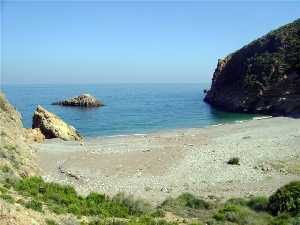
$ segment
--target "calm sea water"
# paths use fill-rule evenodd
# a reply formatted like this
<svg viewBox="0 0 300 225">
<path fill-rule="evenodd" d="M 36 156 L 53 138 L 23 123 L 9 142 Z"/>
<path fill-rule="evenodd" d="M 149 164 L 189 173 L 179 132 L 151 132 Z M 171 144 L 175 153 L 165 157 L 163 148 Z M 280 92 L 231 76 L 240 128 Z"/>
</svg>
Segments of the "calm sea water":
<svg viewBox="0 0 300 225">
<path fill-rule="evenodd" d="M 236 114 L 223 112 L 212 108 L 202 100 L 204 96 L 203 89 L 208 88 L 210 84 L 102 84 L 96 85 L 6 85 L 1 87 L 9 100 L 17 109 L 22 114 L 24 126 L 31 127 L 32 123 L 32 115 L 38 104 L 61 117 L 61 118 L 75 127 L 85 136 L 99 136 L 142 133 L 146 133 L 177 128 L 182 128 L 203 127 L 214 124 L 233 122 L 239 120 L 250 119 L 252 116 L 245 114 Z M 52 102 L 75 96 L 82 93 L 90 93 L 105 103 L 106 106 L 98 108 L 85 108 L 67 107 L 51 105 Z"/>
</svg>

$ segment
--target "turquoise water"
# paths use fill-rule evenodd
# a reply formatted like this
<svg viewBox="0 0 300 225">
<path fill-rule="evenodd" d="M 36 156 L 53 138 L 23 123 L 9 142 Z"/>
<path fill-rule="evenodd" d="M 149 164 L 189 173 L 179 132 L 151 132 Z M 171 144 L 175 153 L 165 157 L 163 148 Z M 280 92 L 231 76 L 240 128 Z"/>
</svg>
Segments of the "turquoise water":
<svg viewBox="0 0 300 225">
<path fill-rule="evenodd" d="M 203 89 L 209 88 L 209 84 L 99 84 L 95 85 L 6 85 L 1 87 L 9 100 L 17 109 L 22 114 L 24 126 L 31 127 L 32 123 L 32 115 L 38 103 L 48 110 L 56 114 L 79 130 L 85 136 L 101 136 L 127 134 L 142 133 L 146 133 L 177 128 L 186 128 L 203 127 L 214 124 L 233 122 L 239 120 L 249 119 L 253 116 L 245 114 L 237 114 L 222 112 L 211 107 L 203 101 Z M 98 108 L 86 108 L 66 107 L 55 105 L 51 105 L 52 102 L 71 97 L 81 94 L 82 93 L 90 93 L 106 104 L 106 106 Z"/>
</svg>

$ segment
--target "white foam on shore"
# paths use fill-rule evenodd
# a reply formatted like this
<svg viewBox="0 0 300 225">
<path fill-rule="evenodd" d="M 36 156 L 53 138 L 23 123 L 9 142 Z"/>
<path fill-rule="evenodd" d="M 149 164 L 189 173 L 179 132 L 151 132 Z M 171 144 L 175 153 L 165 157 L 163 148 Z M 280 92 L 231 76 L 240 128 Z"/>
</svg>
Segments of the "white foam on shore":
<svg viewBox="0 0 300 225">
<path fill-rule="evenodd" d="M 220 124 L 216 124 L 212 125 L 211 126 L 215 127 L 225 125 L 221 123 Z"/>
<path fill-rule="evenodd" d="M 258 117 L 254 117 L 253 120 L 259 120 L 272 118 L 272 116 L 262 116 Z"/>
<path fill-rule="evenodd" d="M 136 136 L 145 136 L 148 134 L 144 133 L 137 133 L 133 134 L 125 134 L 115 135 L 103 136 L 106 137 L 113 138 L 117 137 L 121 137 Z"/>
</svg>

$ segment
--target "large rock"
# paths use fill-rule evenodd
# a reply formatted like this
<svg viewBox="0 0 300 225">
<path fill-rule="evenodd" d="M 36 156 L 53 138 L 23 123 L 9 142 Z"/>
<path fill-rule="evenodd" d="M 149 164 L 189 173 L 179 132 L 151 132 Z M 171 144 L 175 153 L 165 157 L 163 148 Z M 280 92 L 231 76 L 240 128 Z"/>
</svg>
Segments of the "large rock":
<svg viewBox="0 0 300 225">
<path fill-rule="evenodd" d="M 29 176 L 38 174 L 38 170 L 36 162 L 36 154 L 34 149 L 32 148 L 27 140 L 26 131 L 23 127 L 20 114 L 6 99 L 3 93 L 0 91 L 0 134 L 1 132 L 0 141 L 0 169 L 2 172 L 0 172 L 0 181 L 6 178 L 6 176 L 11 178 L 15 176 L 20 177 Z M 2 173 L 5 171 L 7 173 Z"/>
<path fill-rule="evenodd" d="M 70 99 L 65 100 L 52 103 L 52 104 L 56 105 L 71 106 L 88 107 L 99 107 L 105 105 L 100 101 L 98 100 L 93 96 L 89 94 L 83 94 L 78 96 L 77 96 Z"/>
<path fill-rule="evenodd" d="M 81 140 L 82 138 L 77 130 L 73 127 L 64 122 L 64 121 L 54 114 L 49 112 L 39 105 L 33 115 L 33 123 L 32 128 L 39 128 L 45 137 L 45 138 L 49 139 L 54 138 L 60 138 L 64 140 Z"/>
<path fill-rule="evenodd" d="M 227 111 L 236 112 L 259 113 L 274 115 L 293 116 L 298 117 L 300 114 L 300 19 L 295 21 L 269 33 L 230 55 L 219 61 L 213 76 L 211 88 L 207 93 L 204 100 L 214 106 Z"/>
</svg>

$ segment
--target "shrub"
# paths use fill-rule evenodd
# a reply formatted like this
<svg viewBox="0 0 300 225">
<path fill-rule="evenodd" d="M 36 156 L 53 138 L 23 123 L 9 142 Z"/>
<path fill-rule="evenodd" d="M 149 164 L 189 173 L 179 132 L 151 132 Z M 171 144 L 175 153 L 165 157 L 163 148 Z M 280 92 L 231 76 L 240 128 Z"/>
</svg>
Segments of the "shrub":
<svg viewBox="0 0 300 225">
<path fill-rule="evenodd" d="M 165 206 L 177 208 L 183 208 L 185 207 L 193 209 L 209 209 L 213 206 L 210 203 L 198 198 L 197 198 L 193 195 L 189 193 L 184 193 L 174 199 L 172 198 L 170 198 L 163 202 L 162 206 Z"/>
<path fill-rule="evenodd" d="M 269 202 L 268 207 L 273 214 L 276 215 L 279 213 L 283 213 L 286 212 L 295 215 L 300 213 L 300 181 L 296 181 L 288 184 L 280 188 L 272 195 L 271 196 Z"/>
<path fill-rule="evenodd" d="M 86 197 L 79 196 L 72 186 L 61 185 L 56 183 L 45 183 L 41 177 L 30 177 L 18 181 L 14 186 L 17 191 L 21 194 L 32 198 L 37 201 L 40 201 L 48 205 L 48 209 L 58 214 L 67 213 L 71 213 L 80 216 L 84 215 L 87 216 L 93 216 L 100 215 L 106 217 L 121 217 L 125 218 L 131 215 L 135 215 L 139 216 L 148 213 L 152 210 L 150 204 L 140 199 L 136 200 L 131 196 L 126 196 L 122 194 L 117 195 L 112 199 L 107 196 L 106 195 L 92 192 Z"/>
<path fill-rule="evenodd" d="M 45 219 L 46 224 L 49 225 L 59 225 L 53 220 L 49 219 Z"/>
<path fill-rule="evenodd" d="M 164 217 L 165 216 L 165 212 L 161 209 L 156 209 L 152 214 L 151 212 L 151 216 L 154 217 Z"/>
<path fill-rule="evenodd" d="M 25 203 L 25 207 L 39 212 L 43 212 L 43 210 L 42 203 L 38 201 L 33 199 L 34 200 L 31 200 Z"/>
<path fill-rule="evenodd" d="M 247 204 L 250 208 L 256 211 L 267 211 L 268 209 L 268 205 L 269 201 L 267 197 L 261 196 L 257 196 L 259 197 L 254 197 L 250 198 L 250 199 Z"/>
<path fill-rule="evenodd" d="M 240 159 L 237 157 L 232 157 L 234 158 L 230 158 L 227 163 L 227 164 L 234 165 L 240 165 Z"/>
<path fill-rule="evenodd" d="M 0 191 L 2 194 L 6 194 L 8 192 L 7 188 L 3 187 L 0 186 Z"/>
<path fill-rule="evenodd" d="M 244 198 L 233 198 L 228 200 L 227 199 L 226 204 L 235 205 L 247 206 L 248 202 L 248 200 Z"/>
<path fill-rule="evenodd" d="M 224 224 L 228 224 L 227 222 L 231 222 L 230 224 L 232 223 L 242 225 L 249 225 L 247 224 L 258 225 L 268 224 L 270 225 L 270 222 L 272 217 L 266 213 L 258 213 L 252 210 L 249 207 L 245 206 L 237 205 L 233 205 L 227 204 L 229 205 L 226 205 L 222 208 L 213 216 L 219 223 Z"/>
<path fill-rule="evenodd" d="M 15 202 L 14 198 L 10 195 L 6 194 L 2 194 L 1 196 L 0 194 L 0 198 L 1 198 L 6 201 L 12 204 L 16 203 Z"/>
<path fill-rule="evenodd" d="M 4 173 L 8 173 L 12 170 L 11 169 L 9 166 L 5 165 L 1 167 L 0 170 Z"/>
<path fill-rule="evenodd" d="M 128 213 L 131 215 L 140 215 L 150 213 L 151 209 L 151 205 L 147 202 L 141 199 L 134 199 L 132 195 L 127 196 L 123 193 L 119 193 L 111 200 L 116 203 L 125 206 L 127 209 L 128 207 Z"/>
</svg>

